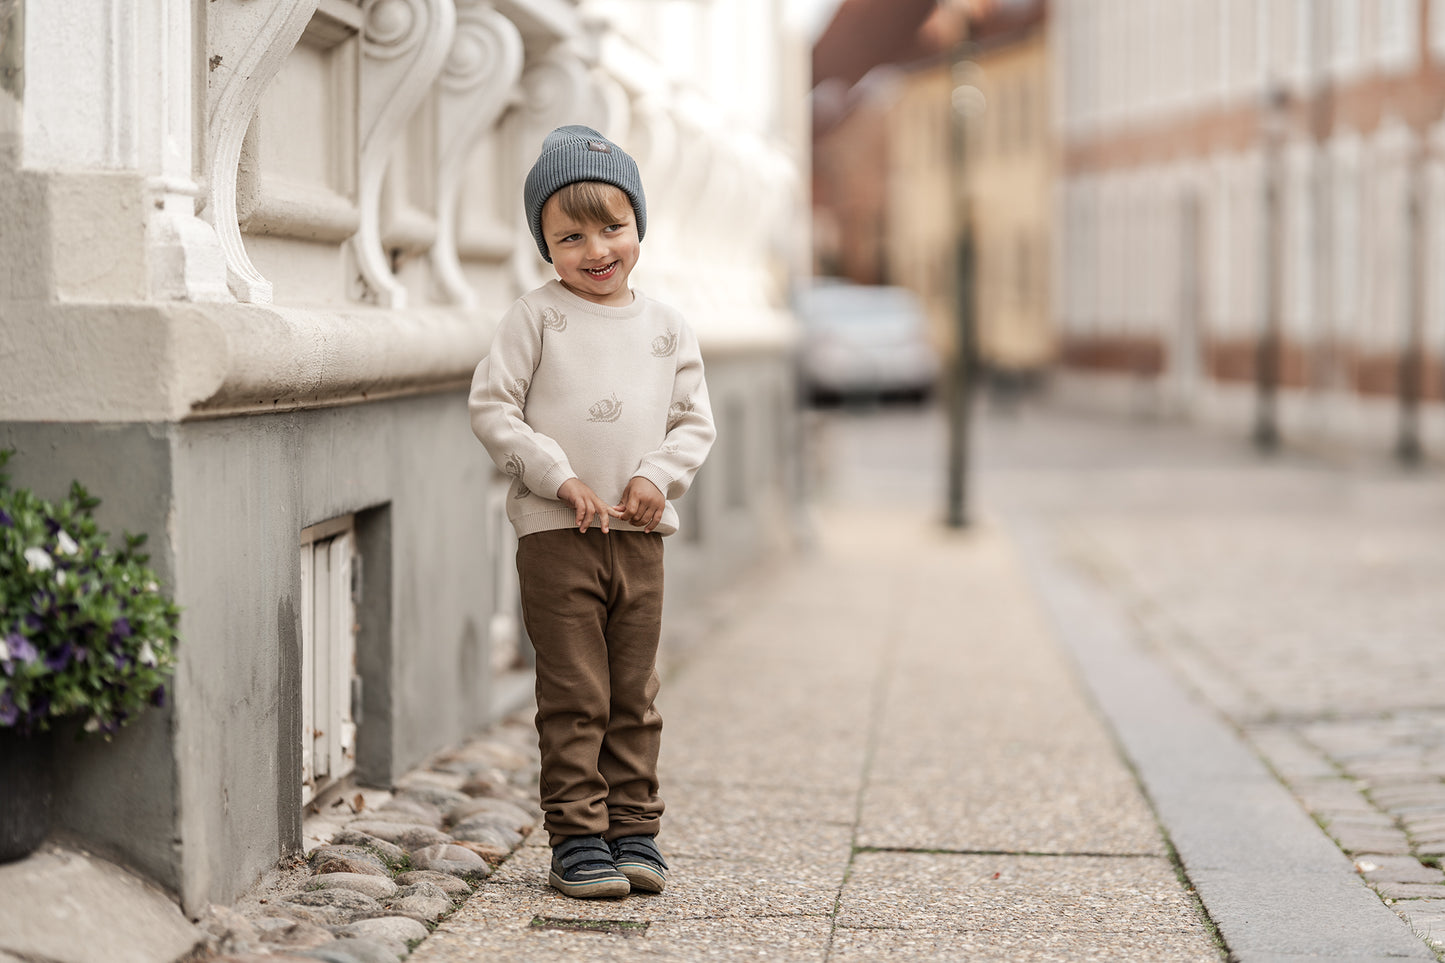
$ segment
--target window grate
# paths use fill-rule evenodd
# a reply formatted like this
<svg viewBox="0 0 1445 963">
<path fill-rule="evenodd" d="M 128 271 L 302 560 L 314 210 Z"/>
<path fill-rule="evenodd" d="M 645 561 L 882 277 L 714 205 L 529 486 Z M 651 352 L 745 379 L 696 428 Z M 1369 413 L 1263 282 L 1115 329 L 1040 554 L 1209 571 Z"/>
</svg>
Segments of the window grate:
<svg viewBox="0 0 1445 963">
<path fill-rule="evenodd" d="M 356 669 L 356 583 L 352 580 L 359 572 L 353 517 L 347 516 L 303 530 L 300 549 L 301 591 L 302 805 L 309 804 L 319 794 L 354 771 L 361 682 Z"/>
</svg>

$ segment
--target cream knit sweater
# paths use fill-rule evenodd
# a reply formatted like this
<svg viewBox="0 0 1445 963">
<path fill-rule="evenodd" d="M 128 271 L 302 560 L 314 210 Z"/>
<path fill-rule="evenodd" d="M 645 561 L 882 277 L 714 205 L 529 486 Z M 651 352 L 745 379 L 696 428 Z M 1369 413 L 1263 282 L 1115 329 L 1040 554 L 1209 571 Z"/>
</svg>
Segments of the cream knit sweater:
<svg viewBox="0 0 1445 963">
<path fill-rule="evenodd" d="M 512 477 L 507 507 L 518 536 L 576 526 L 574 509 L 556 498 L 559 487 L 570 478 L 577 477 L 609 504 L 617 505 L 631 477 L 640 476 L 653 482 L 669 501 L 655 531 L 666 536 L 678 529 L 678 515 L 671 502 L 685 492 L 710 450 L 715 434 L 698 341 L 680 313 L 635 291 L 633 304 L 621 308 L 595 304 L 568 291 L 559 281 L 553 280 L 518 299 L 501 320 L 490 351 L 475 370 L 469 401 L 472 428 L 500 470 Z M 622 519 L 609 520 L 613 530 L 641 530 Z"/>
</svg>

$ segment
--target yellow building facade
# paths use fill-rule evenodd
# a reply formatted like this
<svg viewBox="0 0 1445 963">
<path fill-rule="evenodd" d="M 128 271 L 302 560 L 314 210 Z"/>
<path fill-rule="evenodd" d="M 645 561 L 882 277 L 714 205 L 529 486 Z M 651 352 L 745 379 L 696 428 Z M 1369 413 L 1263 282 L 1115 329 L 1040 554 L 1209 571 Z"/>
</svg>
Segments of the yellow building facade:
<svg viewBox="0 0 1445 963">
<path fill-rule="evenodd" d="M 976 251 L 975 285 L 976 349 L 981 362 L 997 379 L 1033 375 L 1054 361 L 1056 353 L 1050 295 L 1055 157 L 1049 122 L 1050 64 L 1043 4 L 1013 5 L 974 17 L 966 68 L 957 71 L 949 54 L 913 64 L 901 74 L 889 116 L 888 259 L 892 280 L 917 292 L 927 307 L 937 346 L 952 357 L 958 345 L 956 241 L 961 223 L 954 178 L 965 176 Z M 984 109 L 967 117 L 965 150 L 958 149 L 952 111 L 954 88 L 961 85 L 977 86 Z"/>
</svg>

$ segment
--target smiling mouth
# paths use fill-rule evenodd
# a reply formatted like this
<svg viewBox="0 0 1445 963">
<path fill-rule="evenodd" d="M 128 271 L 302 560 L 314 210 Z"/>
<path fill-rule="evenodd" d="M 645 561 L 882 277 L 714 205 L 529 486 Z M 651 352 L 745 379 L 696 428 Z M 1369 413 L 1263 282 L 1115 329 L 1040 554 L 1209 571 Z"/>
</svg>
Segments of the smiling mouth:
<svg viewBox="0 0 1445 963">
<path fill-rule="evenodd" d="M 616 270 L 618 262 L 614 261 L 602 267 L 585 269 L 585 273 L 595 279 L 602 280 L 609 278 Z"/>
</svg>

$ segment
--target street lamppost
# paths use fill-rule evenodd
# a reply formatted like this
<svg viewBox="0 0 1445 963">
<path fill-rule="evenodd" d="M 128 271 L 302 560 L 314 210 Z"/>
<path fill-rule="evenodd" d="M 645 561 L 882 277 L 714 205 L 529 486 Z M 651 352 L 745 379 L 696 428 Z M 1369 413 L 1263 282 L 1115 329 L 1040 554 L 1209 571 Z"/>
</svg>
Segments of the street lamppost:
<svg viewBox="0 0 1445 963">
<path fill-rule="evenodd" d="M 1424 208 L 1427 198 L 1426 134 L 1421 134 L 1420 143 L 1412 149 L 1408 172 L 1406 219 L 1409 253 L 1405 283 L 1406 336 L 1399 364 L 1399 393 L 1400 407 L 1396 451 L 1397 458 L 1406 465 L 1417 465 L 1423 458 L 1423 448 L 1420 438 L 1420 409 L 1424 386 L 1425 336 L 1428 280 L 1426 222 Z"/>
<path fill-rule="evenodd" d="M 1272 79 L 1266 86 L 1263 105 L 1264 193 L 1263 215 L 1265 220 L 1262 252 L 1263 324 L 1256 350 L 1256 414 L 1253 437 L 1254 443 L 1263 452 L 1273 452 L 1278 448 L 1280 440 L 1277 409 L 1283 321 L 1283 286 L 1282 159 L 1285 120 L 1286 94 L 1282 84 Z"/>
<path fill-rule="evenodd" d="M 955 46 L 952 61 L 951 123 L 953 204 L 955 244 L 955 315 L 957 344 L 949 384 L 949 436 L 947 524 L 952 528 L 964 528 L 968 523 L 968 470 L 971 397 L 976 370 L 975 259 L 971 199 L 967 171 L 969 126 L 986 110 L 986 98 L 977 84 L 982 70 L 973 59 L 971 45 L 961 42 Z"/>
</svg>

